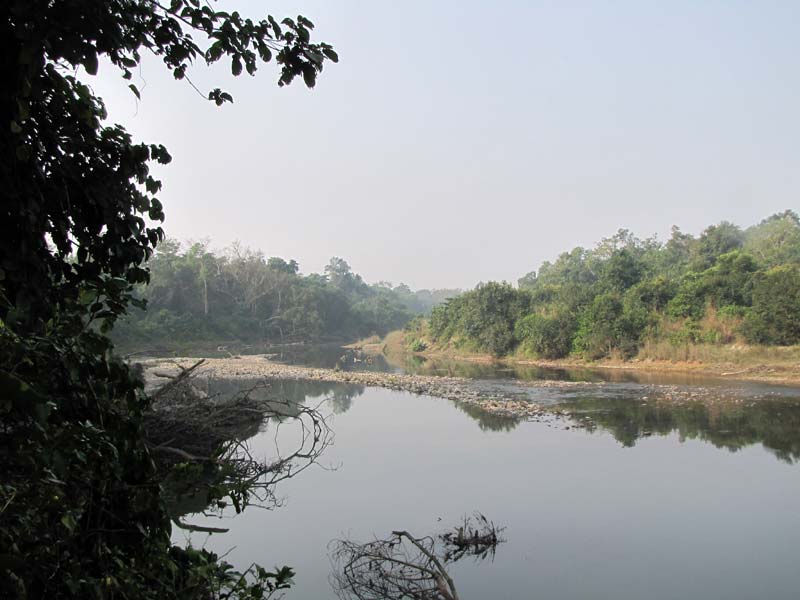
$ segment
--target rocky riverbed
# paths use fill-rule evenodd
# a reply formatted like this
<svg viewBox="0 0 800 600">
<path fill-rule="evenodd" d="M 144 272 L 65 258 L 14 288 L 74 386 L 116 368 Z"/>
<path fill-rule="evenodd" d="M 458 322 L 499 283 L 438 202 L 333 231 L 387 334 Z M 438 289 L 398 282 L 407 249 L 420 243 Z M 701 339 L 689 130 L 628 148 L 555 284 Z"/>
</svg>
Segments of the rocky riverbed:
<svg viewBox="0 0 800 600">
<path fill-rule="evenodd" d="M 552 422 L 556 420 L 567 426 L 586 426 L 587 416 L 576 414 L 574 407 L 564 401 L 586 392 L 593 396 L 609 392 L 609 383 L 542 380 L 501 383 L 459 377 L 403 374 L 369 371 L 350 371 L 289 365 L 273 362 L 265 355 L 250 355 L 225 358 L 206 358 L 193 374 L 200 378 L 278 381 L 283 380 L 314 381 L 384 388 L 443 398 L 463 404 L 473 406 L 492 415 L 517 419 Z M 751 406 L 763 399 L 780 396 L 780 392 L 730 387 L 683 386 L 650 384 L 637 384 L 635 390 L 622 390 L 615 388 L 612 393 L 616 398 L 622 394 L 641 405 L 666 403 L 672 406 L 701 403 L 707 405 L 738 405 Z M 197 358 L 175 358 L 171 359 L 148 359 L 141 362 L 150 390 L 167 381 L 163 376 L 170 376 L 199 362 Z"/>
<path fill-rule="evenodd" d="M 490 414 L 523 419 L 537 419 L 543 416 L 557 416 L 561 413 L 560 409 L 513 397 L 495 389 L 483 389 L 475 384 L 475 380 L 465 378 L 373 372 L 348 371 L 288 365 L 272 362 L 262 354 L 229 358 L 207 358 L 196 370 L 196 376 L 223 379 L 234 379 L 297 380 L 352 384 L 370 387 L 378 387 L 443 398 L 476 406 Z M 169 359 L 150 359 L 142 361 L 147 382 L 152 385 L 159 379 L 159 374 L 166 375 L 177 373 L 182 368 L 187 368 L 197 363 L 199 359 L 185 358 Z M 542 381 L 525 384 L 543 388 L 565 390 L 598 385 L 586 382 Z"/>
</svg>

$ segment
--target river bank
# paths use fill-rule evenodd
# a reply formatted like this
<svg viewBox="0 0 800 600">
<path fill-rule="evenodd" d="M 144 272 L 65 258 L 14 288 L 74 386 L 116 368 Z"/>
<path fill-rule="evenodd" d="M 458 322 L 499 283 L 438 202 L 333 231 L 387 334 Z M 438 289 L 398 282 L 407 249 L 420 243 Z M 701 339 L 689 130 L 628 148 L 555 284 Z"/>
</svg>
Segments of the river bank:
<svg viewBox="0 0 800 600">
<path fill-rule="evenodd" d="M 466 377 L 396 373 L 377 371 L 354 371 L 283 364 L 271 361 L 268 355 L 248 355 L 223 358 L 207 358 L 194 370 L 197 378 L 240 380 L 262 380 L 266 382 L 291 381 L 303 381 L 346 384 L 368 387 L 376 387 L 447 399 L 466 406 L 470 406 L 493 416 L 535 421 L 552 420 L 563 421 L 565 426 L 581 426 L 583 421 L 576 421 L 572 410 L 562 403 L 563 399 L 576 394 L 592 396 L 603 391 L 608 382 L 546 380 L 508 380 L 504 383 L 488 382 Z M 756 399 L 739 393 L 721 393 L 713 387 L 660 384 L 640 384 L 637 400 L 643 403 L 682 405 L 699 402 L 712 405 L 748 403 Z M 141 361 L 146 379 L 151 383 L 158 378 L 197 365 L 198 358 L 152 358 Z"/>
<path fill-rule="evenodd" d="M 521 355 L 515 355 L 499 358 L 486 354 L 463 351 L 450 346 L 442 347 L 434 344 L 419 352 L 411 352 L 407 347 L 404 332 L 395 330 L 379 341 L 371 339 L 360 345 L 365 352 L 379 353 L 395 360 L 404 360 L 404 357 L 413 356 L 433 360 L 449 360 L 490 364 L 530 366 L 552 369 L 583 369 L 613 371 L 627 371 L 656 374 L 661 373 L 678 373 L 732 380 L 791 385 L 800 385 L 800 347 L 772 347 L 692 345 L 684 349 L 685 360 L 659 358 L 658 352 L 644 352 L 638 357 L 631 359 L 605 359 L 593 361 L 573 357 L 554 360 L 539 359 Z"/>
</svg>

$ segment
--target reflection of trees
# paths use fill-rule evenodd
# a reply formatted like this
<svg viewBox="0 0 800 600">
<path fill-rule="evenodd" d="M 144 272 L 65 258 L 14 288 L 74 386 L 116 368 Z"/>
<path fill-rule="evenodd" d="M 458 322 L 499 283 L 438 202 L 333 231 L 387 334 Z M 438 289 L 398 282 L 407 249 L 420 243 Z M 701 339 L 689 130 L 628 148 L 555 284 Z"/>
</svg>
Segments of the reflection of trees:
<svg viewBox="0 0 800 600">
<path fill-rule="evenodd" d="M 202 382 L 203 389 L 206 393 L 220 395 L 224 397 L 237 394 L 243 389 L 255 388 L 259 399 L 266 401 L 273 400 L 290 401 L 300 405 L 308 399 L 318 399 L 327 398 L 334 413 L 338 414 L 346 412 L 351 406 L 353 398 L 360 396 L 365 392 L 365 386 L 343 383 L 301 380 L 272 380 L 264 385 L 263 380 L 253 379 L 209 379 Z"/>
<path fill-rule="evenodd" d="M 588 428 L 599 427 L 608 431 L 624 446 L 633 446 L 639 438 L 654 435 L 665 435 L 674 431 L 678 433 L 681 439 L 698 439 L 732 451 L 757 443 L 772 451 L 779 459 L 788 462 L 800 461 L 800 404 L 787 400 L 774 400 L 760 399 L 744 404 L 727 401 L 695 401 L 675 404 L 667 401 L 643 403 L 629 399 L 581 398 L 566 406 L 573 416 L 581 418 Z"/>
<path fill-rule="evenodd" d="M 519 425 L 520 419 L 513 417 L 493 414 L 483 409 L 478 405 L 465 402 L 454 402 L 455 406 L 460 410 L 478 422 L 480 429 L 484 431 L 502 431 L 506 432 L 511 431 Z"/>
</svg>

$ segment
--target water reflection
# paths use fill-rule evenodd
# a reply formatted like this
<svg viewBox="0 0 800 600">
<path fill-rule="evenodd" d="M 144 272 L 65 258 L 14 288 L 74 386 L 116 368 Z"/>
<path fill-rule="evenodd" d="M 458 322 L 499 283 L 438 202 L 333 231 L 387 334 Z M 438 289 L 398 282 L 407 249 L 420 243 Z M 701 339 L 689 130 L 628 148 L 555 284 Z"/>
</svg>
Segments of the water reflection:
<svg viewBox="0 0 800 600">
<path fill-rule="evenodd" d="M 334 413 L 344 413 L 350 408 L 353 398 L 360 396 L 365 392 L 364 386 L 331 382 L 288 380 L 271 380 L 265 384 L 264 380 L 255 378 L 227 379 L 198 378 L 196 385 L 210 395 L 218 395 L 223 398 L 229 397 L 237 394 L 244 390 L 252 390 L 251 394 L 258 400 L 268 401 L 273 400 L 287 401 L 299 404 L 309 401 L 327 399 Z"/>
<path fill-rule="evenodd" d="M 501 384 L 504 393 L 524 395 L 566 411 L 575 423 L 590 431 L 601 430 L 609 432 L 622 446 L 633 447 L 639 439 L 657 435 L 664 436 L 676 431 L 682 440 L 697 439 L 731 451 L 760 443 L 779 459 L 790 463 L 800 460 L 800 391 L 790 388 L 741 384 L 709 387 L 626 384 L 603 384 L 591 387 L 589 392 L 580 388 L 563 390 L 539 390 L 505 381 Z M 208 394 L 232 395 L 250 387 L 263 400 L 277 399 L 298 403 L 325 400 L 332 413 L 342 414 L 351 409 L 353 400 L 365 393 L 364 386 L 313 381 L 273 381 L 267 386 L 258 386 L 259 380 L 208 380 L 200 382 Z M 489 432 L 510 432 L 520 426 L 521 420 L 513 417 L 494 415 L 470 403 L 455 403 L 456 408 L 476 422 L 481 430 Z M 487 375 L 489 365 L 467 365 L 483 375 Z M 486 385 L 484 377 L 475 385 Z M 251 427 L 250 436 L 256 432 Z"/>
<path fill-rule="evenodd" d="M 521 419 L 493 414 L 486 411 L 480 407 L 474 404 L 457 402 L 455 405 L 460 410 L 476 421 L 481 430 L 485 431 L 500 432 L 508 432 L 513 430 L 522 422 Z"/>
<path fill-rule="evenodd" d="M 221 553 L 229 551 L 234 564 L 289 564 L 298 571 L 297 585 L 288 596 L 297 600 L 334 597 L 328 581 L 331 565 L 328 541 L 344 537 L 367 542 L 402 527 L 417 534 L 434 533 L 440 525 L 436 517 L 463 513 L 477 507 L 498 518 L 512 533 L 495 561 L 477 566 L 468 560 L 446 566 L 463 598 L 525 598 L 533 596 L 561 600 L 598 597 L 619 599 L 695 597 L 726 598 L 794 598 L 800 583 L 792 552 L 800 531 L 794 499 L 800 491 L 795 469 L 785 465 L 800 458 L 800 392 L 753 386 L 715 388 L 608 383 L 574 386 L 571 391 L 544 389 L 552 402 L 571 416 L 555 426 L 495 418 L 471 406 L 389 390 L 313 382 L 273 382 L 270 392 L 316 404 L 331 396 L 324 406 L 344 412 L 335 422 L 337 439 L 325 458 L 342 467 L 333 472 L 315 469 L 292 481 L 286 490 L 288 501 L 278 514 L 252 510 L 234 518 L 193 517 L 190 522 L 231 529 L 229 534 L 190 538 Z M 254 447 L 272 448 L 272 432 L 263 432 L 252 440 Z M 237 390 L 241 381 L 209 382 L 213 389 Z M 503 386 L 535 387 L 506 380 Z M 769 454 L 757 448 L 743 449 L 762 443 Z M 734 458 L 724 450 L 741 450 Z M 575 432 L 573 422 L 586 424 Z"/>
<path fill-rule="evenodd" d="M 587 397 L 567 401 L 564 405 L 573 418 L 589 430 L 601 429 L 610 433 L 624 446 L 633 447 L 640 438 L 656 435 L 664 436 L 677 431 L 681 441 L 692 439 L 702 440 L 718 448 L 736 451 L 747 446 L 760 443 L 780 460 L 790 463 L 800 460 L 800 403 L 792 399 L 761 399 L 748 401 L 723 397 L 705 401 L 677 402 L 662 401 L 644 402 L 629 398 Z"/>
</svg>

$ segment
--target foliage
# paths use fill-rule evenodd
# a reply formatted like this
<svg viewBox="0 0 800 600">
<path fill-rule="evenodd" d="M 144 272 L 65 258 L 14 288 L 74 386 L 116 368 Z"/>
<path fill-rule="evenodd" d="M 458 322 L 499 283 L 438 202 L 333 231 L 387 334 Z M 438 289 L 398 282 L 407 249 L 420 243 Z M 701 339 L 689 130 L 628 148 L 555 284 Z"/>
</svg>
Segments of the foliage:
<svg viewBox="0 0 800 600">
<path fill-rule="evenodd" d="M 64 0 L 9 0 L 0 7 L 1 88 L 0 176 L 3 216 L 0 226 L 0 440 L 3 479 L 0 491 L 0 589 L 2 597 L 261 598 L 287 586 L 292 572 L 285 568 L 271 573 L 257 567 L 241 574 L 206 550 L 181 549 L 171 546 L 169 516 L 163 503 L 160 484 L 164 474 L 156 469 L 143 437 L 143 416 L 150 406 L 139 379 L 113 355 L 111 343 L 102 335 L 135 299 L 135 288 L 150 279 L 145 263 L 164 236 L 158 224 L 163 218 L 159 182 L 150 175 L 153 164 L 169 164 L 170 156 L 163 145 L 136 143 L 121 126 L 105 124 L 106 109 L 84 78 L 96 74 L 102 61 L 129 81 L 145 50 L 160 58 L 178 80 L 187 79 L 191 64 L 229 60 L 233 75 L 254 74 L 260 62 L 275 61 L 280 67 L 280 86 L 299 76 L 312 88 L 325 60 L 338 60 L 330 45 L 309 41 L 313 24 L 305 18 L 255 21 L 191 0 L 172 0 L 166 5 L 135 0 L 87 3 Z M 218 105 L 233 100 L 228 93 L 214 88 L 207 97 Z M 140 98 L 140 91 L 131 83 L 130 91 Z"/>
<path fill-rule="evenodd" d="M 758 262 L 766 267 L 772 267 L 784 264 L 800 264 L 800 218 L 796 212 L 789 210 L 773 215 L 747 230 L 744 250 L 754 256 Z"/>
<path fill-rule="evenodd" d="M 758 274 L 755 279 L 753 293 L 753 305 L 745 320 L 744 330 L 746 338 L 750 341 L 765 344 L 776 344 L 781 345 L 800 344 L 800 272 L 800 265 L 782 265 Z"/>
<path fill-rule="evenodd" d="M 421 352 L 425 351 L 428 347 L 424 340 L 417 338 L 413 338 L 409 340 L 407 345 L 409 350 L 412 352 Z"/>
<path fill-rule="evenodd" d="M 148 311 L 135 311 L 116 325 L 112 336 L 118 344 L 127 346 L 169 342 L 202 341 L 274 341 L 311 340 L 325 338 L 358 338 L 402 328 L 414 315 L 427 308 L 426 299 L 433 296 L 429 289 L 417 294 L 404 285 L 393 287 L 389 284 L 368 285 L 341 258 L 332 258 L 324 276 L 318 274 L 302 275 L 297 261 L 264 255 L 235 244 L 222 253 L 210 252 L 207 243 L 194 243 L 183 250 L 178 242 L 168 239 L 161 244 L 150 261 L 151 279 L 148 286 L 139 288 L 137 297 L 147 302 Z"/>
<path fill-rule="evenodd" d="M 542 358 L 551 359 L 565 358 L 571 351 L 573 338 L 575 334 L 575 320 L 569 315 L 563 312 L 552 315 L 534 313 L 526 316 L 517 321 L 515 329 L 516 337 L 522 341 L 523 348 Z"/>
<path fill-rule="evenodd" d="M 642 240 L 623 229 L 598 243 L 594 249 L 576 248 L 520 278 L 518 291 L 507 286 L 502 296 L 490 297 L 481 289 L 493 290 L 502 284 L 489 283 L 435 308 L 430 317 L 431 339 L 497 355 L 518 351 L 546 358 L 561 358 L 571 353 L 594 359 L 615 355 L 633 357 L 643 343 L 655 344 L 665 340 L 678 346 L 693 343 L 728 343 L 737 340 L 770 344 L 798 344 L 796 332 L 800 318 L 800 307 L 795 300 L 794 275 L 800 263 L 800 218 L 791 210 L 772 216 L 745 231 L 727 221 L 708 227 L 696 238 L 673 227 L 670 239 L 663 244 L 654 238 Z"/>
<path fill-rule="evenodd" d="M 500 356 L 508 352 L 515 346 L 514 323 L 528 308 L 529 298 L 527 293 L 518 291 L 506 283 L 491 282 L 478 285 L 475 289 L 460 296 L 449 300 L 432 311 L 430 329 L 433 340 L 442 340 L 456 337 L 474 344 L 478 348 L 487 351 L 496 356 Z"/>
</svg>

